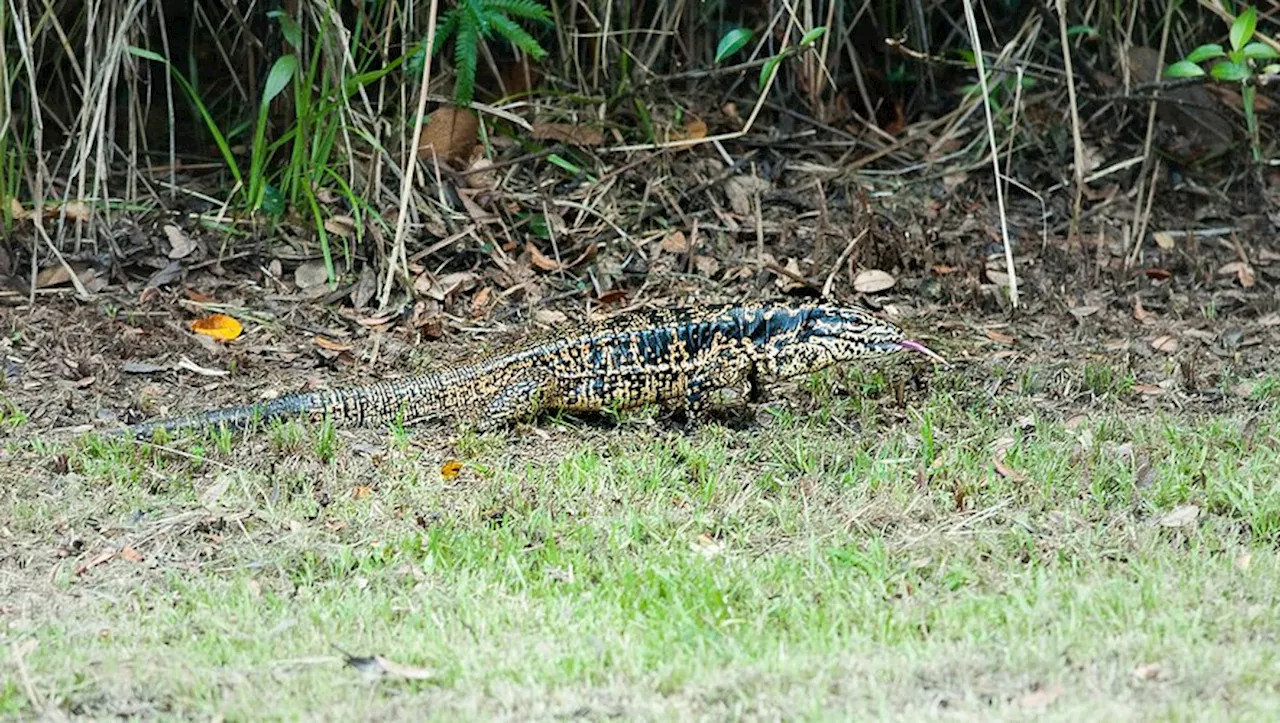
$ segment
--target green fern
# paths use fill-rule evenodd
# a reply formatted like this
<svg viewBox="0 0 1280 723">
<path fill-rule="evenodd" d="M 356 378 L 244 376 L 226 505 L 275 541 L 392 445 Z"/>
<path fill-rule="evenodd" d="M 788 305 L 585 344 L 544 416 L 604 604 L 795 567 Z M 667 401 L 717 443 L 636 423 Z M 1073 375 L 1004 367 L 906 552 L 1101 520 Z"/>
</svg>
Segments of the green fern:
<svg viewBox="0 0 1280 723">
<path fill-rule="evenodd" d="M 550 25 L 552 18 L 547 8 L 535 0 L 458 0 L 457 4 L 441 16 L 435 37 L 433 54 L 438 53 L 451 37 L 454 42 L 454 59 L 456 76 L 455 101 L 461 105 L 468 105 L 473 97 L 480 39 L 492 39 L 495 35 L 500 36 L 534 59 L 542 59 L 547 53 L 539 43 L 512 18 L 534 21 Z"/>
</svg>

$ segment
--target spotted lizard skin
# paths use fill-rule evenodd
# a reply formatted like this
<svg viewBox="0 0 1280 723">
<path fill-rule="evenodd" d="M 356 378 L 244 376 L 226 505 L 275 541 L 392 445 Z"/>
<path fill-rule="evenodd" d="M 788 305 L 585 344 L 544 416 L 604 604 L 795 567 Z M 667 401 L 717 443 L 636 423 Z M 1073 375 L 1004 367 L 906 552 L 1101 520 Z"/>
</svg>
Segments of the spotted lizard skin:
<svg viewBox="0 0 1280 723">
<path fill-rule="evenodd" d="M 682 410 L 695 420 L 706 408 L 713 391 L 729 389 L 755 399 L 762 380 L 781 379 L 814 372 L 834 364 L 910 350 L 944 361 L 919 343 L 906 339 L 900 328 L 860 308 L 821 305 L 758 304 L 702 306 L 628 313 L 584 325 L 579 332 L 548 339 L 471 365 L 362 386 L 295 394 L 257 403 L 134 425 L 125 430 L 144 438 L 156 432 L 220 426 L 238 428 L 276 418 L 328 419 L 340 426 L 408 425 L 451 418 L 487 430 L 550 411 L 593 412 L 658 404 Z"/>
</svg>

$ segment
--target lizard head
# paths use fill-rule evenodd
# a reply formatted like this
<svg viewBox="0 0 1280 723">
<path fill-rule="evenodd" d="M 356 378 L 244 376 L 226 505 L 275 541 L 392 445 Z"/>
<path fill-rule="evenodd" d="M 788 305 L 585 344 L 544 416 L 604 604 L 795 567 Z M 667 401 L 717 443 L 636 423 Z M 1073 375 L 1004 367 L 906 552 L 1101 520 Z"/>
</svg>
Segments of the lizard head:
<svg viewBox="0 0 1280 723">
<path fill-rule="evenodd" d="M 917 352 L 945 365 L 946 360 L 919 342 L 906 338 L 904 332 L 897 325 L 873 315 L 866 310 L 850 307 L 817 306 L 810 309 L 802 318 L 794 336 L 788 343 L 777 348 L 773 361 L 774 370 L 783 377 L 806 373 L 837 363 L 890 354 L 906 350 Z"/>
<path fill-rule="evenodd" d="M 806 322 L 807 342 L 825 347 L 837 361 L 842 361 L 891 353 L 906 350 L 918 352 L 942 364 L 946 364 L 946 360 L 919 342 L 906 338 L 903 331 L 893 323 L 875 316 L 866 310 L 850 307 L 819 306 L 814 308 Z"/>
</svg>

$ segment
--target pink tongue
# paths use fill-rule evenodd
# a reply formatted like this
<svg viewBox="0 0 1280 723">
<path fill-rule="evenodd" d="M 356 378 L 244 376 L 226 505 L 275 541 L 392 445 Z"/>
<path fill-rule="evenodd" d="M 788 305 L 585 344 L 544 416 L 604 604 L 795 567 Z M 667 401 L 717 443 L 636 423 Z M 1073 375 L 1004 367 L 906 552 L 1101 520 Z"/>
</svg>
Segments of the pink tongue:
<svg viewBox="0 0 1280 723">
<path fill-rule="evenodd" d="M 912 340 L 902 340 L 899 345 L 903 348 L 919 352 L 944 365 L 950 365 L 943 357 L 929 349 L 922 344 Z"/>
</svg>

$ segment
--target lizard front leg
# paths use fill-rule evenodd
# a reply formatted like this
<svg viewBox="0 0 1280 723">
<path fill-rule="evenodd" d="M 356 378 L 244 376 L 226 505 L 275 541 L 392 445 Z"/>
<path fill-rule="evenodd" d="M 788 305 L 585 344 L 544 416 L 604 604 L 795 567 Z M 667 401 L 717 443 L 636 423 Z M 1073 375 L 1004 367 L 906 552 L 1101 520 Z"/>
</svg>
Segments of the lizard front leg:
<svg viewBox="0 0 1280 723">
<path fill-rule="evenodd" d="M 717 390 L 726 389 L 734 389 L 740 393 L 740 401 L 743 405 L 758 394 L 758 382 L 754 360 L 751 356 L 737 351 L 718 355 L 702 369 L 689 376 L 684 402 L 684 410 L 689 421 L 696 424 L 704 417 L 710 401 L 710 394 Z"/>
</svg>

